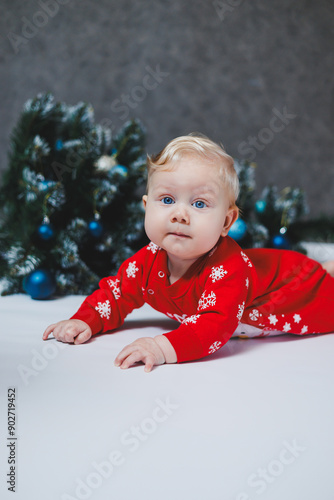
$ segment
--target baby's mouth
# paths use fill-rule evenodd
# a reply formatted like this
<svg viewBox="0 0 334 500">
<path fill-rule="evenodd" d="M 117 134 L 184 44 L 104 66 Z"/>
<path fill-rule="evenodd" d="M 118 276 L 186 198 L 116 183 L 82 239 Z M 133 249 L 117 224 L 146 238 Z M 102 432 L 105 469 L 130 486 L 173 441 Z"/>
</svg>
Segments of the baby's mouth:
<svg viewBox="0 0 334 500">
<path fill-rule="evenodd" d="M 173 236 L 179 237 L 182 238 L 191 238 L 190 236 L 181 232 L 170 232 L 169 234 Z"/>
</svg>

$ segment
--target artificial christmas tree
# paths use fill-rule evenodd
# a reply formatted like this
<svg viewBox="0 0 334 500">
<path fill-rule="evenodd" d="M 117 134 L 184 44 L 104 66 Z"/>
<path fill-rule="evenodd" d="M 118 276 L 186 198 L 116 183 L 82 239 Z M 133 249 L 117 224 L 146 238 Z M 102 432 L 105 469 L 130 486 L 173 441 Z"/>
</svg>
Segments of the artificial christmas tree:
<svg viewBox="0 0 334 500">
<path fill-rule="evenodd" d="M 145 182 L 145 133 L 141 124 L 135 120 L 126 123 L 120 132 L 113 137 L 109 129 L 94 123 L 94 114 L 91 105 L 82 103 L 72 106 L 56 102 L 51 94 L 47 93 L 28 101 L 12 134 L 9 167 L 4 176 L 0 197 L 2 212 L 2 222 L 0 230 L 0 288 L 3 295 L 25 291 L 35 298 L 46 298 L 54 294 L 87 294 L 97 287 L 100 277 L 115 272 L 122 261 L 138 249 L 143 243 L 143 214 L 139 192 Z"/>
<path fill-rule="evenodd" d="M 240 211 L 240 217 L 230 229 L 229 235 L 237 241 L 243 248 L 260 247 L 268 247 L 280 249 L 294 249 L 304 251 L 299 243 L 299 239 L 295 230 L 295 226 L 308 211 L 304 192 L 300 189 L 288 187 L 279 192 L 275 186 L 269 186 L 264 189 L 259 199 L 255 200 L 255 170 L 256 164 L 245 161 L 239 161 L 235 159 L 235 167 L 238 174 L 240 185 L 240 194 L 237 201 Z"/>
</svg>

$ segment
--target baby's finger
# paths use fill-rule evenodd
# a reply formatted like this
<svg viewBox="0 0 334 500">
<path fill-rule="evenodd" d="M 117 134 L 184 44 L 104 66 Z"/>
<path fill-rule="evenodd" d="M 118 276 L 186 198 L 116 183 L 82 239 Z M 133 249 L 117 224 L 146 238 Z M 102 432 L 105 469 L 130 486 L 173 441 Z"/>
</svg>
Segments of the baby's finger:
<svg viewBox="0 0 334 500">
<path fill-rule="evenodd" d="M 114 365 L 118 367 L 119 366 L 121 365 L 125 358 L 133 352 L 133 347 L 129 345 L 125 347 L 124 347 L 117 356 L 114 361 Z"/>
<path fill-rule="evenodd" d="M 59 324 L 54 326 L 53 334 L 56 340 L 60 342 L 67 343 L 72 343 L 73 341 L 73 337 L 76 336 L 76 335 L 71 327 L 70 328 L 66 328 L 63 324 Z"/>
<path fill-rule="evenodd" d="M 153 356 L 149 354 L 145 358 L 145 366 L 144 370 L 145 372 L 149 372 L 152 371 L 153 366 L 155 366 L 155 360 L 154 356 Z"/>
<path fill-rule="evenodd" d="M 91 333 L 88 328 L 82 332 L 75 338 L 74 339 L 74 344 L 81 344 L 85 342 L 90 339 L 91 335 Z"/>
<path fill-rule="evenodd" d="M 56 324 L 51 324 L 53 325 L 49 325 L 46 329 L 43 334 L 43 340 L 46 340 L 53 331 L 54 327 L 55 329 Z"/>
<path fill-rule="evenodd" d="M 145 356 L 141 352 L 136 350 L 137 351 L 135 351 L 128 355 L 120 365 L 121 370 L 122 369 L 126 369 L 133 365 L 134 364 L 140 361 L 142 361 Z"/>
<path fill-rule="evenodd" d="M 154 361 L 151 356 L 149 356 L 146 358 L 144 371 L 146 372 L 150 372 L 153 368 L 154 364 Z"/>
<path fill-rule="evenodd" d="M 75 326 L 67 326 L 65 330 L 63 329 L 60 334 L 59 339 L 60 340 L 64 342 L 71 343 L 73 343 L 75 338 L 81 333 L 79 329 Z"/>
</svg>

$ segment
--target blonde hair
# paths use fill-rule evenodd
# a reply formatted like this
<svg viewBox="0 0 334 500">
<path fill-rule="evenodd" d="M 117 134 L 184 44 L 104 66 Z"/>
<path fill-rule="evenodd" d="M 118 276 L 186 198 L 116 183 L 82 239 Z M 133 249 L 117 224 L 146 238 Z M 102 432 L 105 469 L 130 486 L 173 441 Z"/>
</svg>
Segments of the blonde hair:
<svg viewBox="0 0 334 500">
<path fill-rule="evenodd" d="M 216 160 L 220 162 L 220 167 L 219 172 L 223 182 L 228 191 L 230 206 L 234 206 L 239 194 L 239 182 L 237 174 L 234 167 L 234 161 L 232 157 L 227 154 L 223 146 L 214 142 L 204 135 L 197 133 L 192 133 L 186 136 L 181 136 L 176 138 L 171 141 L 156 155 L 147 155 L 148 185 L 152 173 L 158 169 L 165 170 L 173 169 L 174 165 L 170 163 L 178 160 L 187 154 L 197 154 L 202 156 L 208 160 Z"/>
</svg>

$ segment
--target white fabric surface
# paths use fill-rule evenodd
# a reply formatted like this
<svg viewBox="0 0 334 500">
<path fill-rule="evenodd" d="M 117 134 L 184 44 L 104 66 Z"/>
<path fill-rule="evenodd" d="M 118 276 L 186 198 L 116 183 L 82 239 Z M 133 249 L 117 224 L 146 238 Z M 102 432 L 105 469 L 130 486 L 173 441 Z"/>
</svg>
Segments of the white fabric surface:
<svg viewBox="0 0 334 500">
<path fill-rule="evenodd" d="M 76 499 L 109 500 L 152 499 L 269 500 L 333 500 L 334 426 L 333 388 L 334 384 L 334 335 L 297 337 L 290 335 L 251 340 L 234 339 L 213 355 L 197 362 L 161 366 L 146 374 L 142 364 L 124 371 L 113 366 L 113 360 L 123 346 L 142 336 L 153 336 L 178 326 L 146 306 L 129 316 L 123 328 L 114 333 L 100 336 L 81 346 L 64 345 L 53 340 L 41 341 L 41 335 L 48 324 L 71 316 L 84 298 L 75 296 L 49 301 L 34 301 L 24 294 L 0 298 L 1 380 L 0 443 L 0 499 L 31 500 L 71 500 Z M 7 439 L 7 390 L 16 387 L 16 493 L 7 490 L 6 475 L 9 470 Z"/>
</svg>

